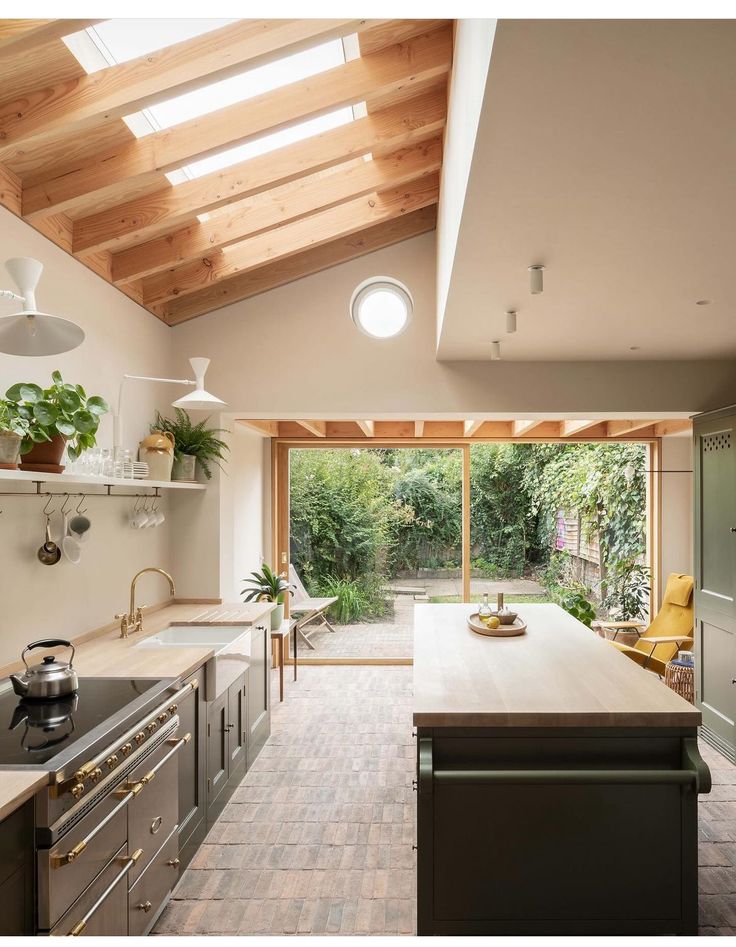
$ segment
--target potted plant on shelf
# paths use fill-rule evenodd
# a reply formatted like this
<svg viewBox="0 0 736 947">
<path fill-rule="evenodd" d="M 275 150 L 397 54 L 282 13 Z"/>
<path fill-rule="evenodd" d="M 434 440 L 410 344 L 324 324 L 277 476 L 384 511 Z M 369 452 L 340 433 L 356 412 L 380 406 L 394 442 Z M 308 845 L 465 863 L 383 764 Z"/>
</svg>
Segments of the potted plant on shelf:
<svg viewBox="0 0 736 947">
<path fill-rule="evenodd" d="M 0 399 L 0 469 L 17 469 L 21 446 L 23 439 L 28 437 L 30 426 L 28 421 L 19 414 L 17 405 L 6 399 Z"/>
<path fill-rule="evenodd" d="M 105 400 L 98 396 L 88 396 L 82 386 L 65 383 L 60 373 L 56 370 L 52 374 L 52 385 L 45 389 L 33 383 L 18 383 L 7 390 L 5 397 L 20 419 L 27 423 L 27 431 L 23 433 L 20 453 L 22 458 L 20 469 L 43 472 L 61 473 L 64 468 L 60 462 L 66 445 L 69 458 L 75 460 L 86 450 L 96 446 L 96 434 L 101 418 L 109 409 Z"/>
<path fill-rule="evenodd" d="M 211 479 L 212 474 L 211 464 L 221 467 L 224 460 L 224 454 L 229 448 L 227 443 L 217 436 L 221 433 L 227 433 L 222 429 L 207 428 L 208 418 L 195 424 L 184 409 L 175 408 L 175 419 L 167 418 L 158 413 L 155 422 L 151 427 L 151 432 L 157 431 L 172 435 L 174 440 L 174 463 L 172 471 L 172 481 L 196 482 L 197 463 L 207 479 Z"/>
<path fill-rule="evenodd" d="M 294 595 L 293 586 L 288 583 L 284 573 L 276 574 L 268 565 L 264 563 L 260 572 L 251 572 L 251 577 L 243 580 L 247 584 L 242 593 L 245 602 L 261 601 L 274 602 L 277 606 L 271 613 L 271 630 L 278 630 L 284 618 L 284 602 L 287 594 Z"/>
</svg>

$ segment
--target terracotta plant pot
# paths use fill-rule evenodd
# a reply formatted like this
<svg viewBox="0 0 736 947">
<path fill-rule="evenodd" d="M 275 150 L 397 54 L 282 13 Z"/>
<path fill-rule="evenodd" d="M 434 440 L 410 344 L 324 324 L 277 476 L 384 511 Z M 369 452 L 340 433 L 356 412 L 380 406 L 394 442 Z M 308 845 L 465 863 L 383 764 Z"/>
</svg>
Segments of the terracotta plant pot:
<svg viewBox="0 0 736 947">
<path fill-rule="evenodd" d="M 66 442 L 66 438 L 58 433 L 51 441 L 35 444 L 29 453 L 22 455 L 20 466 L 21 470 L 49 473 L 63 473 L 64 466 L 60 464 Z"/>
<path fill-rule="evenodd" d="M 17 469 L 21 442 L 21 437 L 13 432 L 9 431 L 0 431 L 0 469 Z"/>
</svg>

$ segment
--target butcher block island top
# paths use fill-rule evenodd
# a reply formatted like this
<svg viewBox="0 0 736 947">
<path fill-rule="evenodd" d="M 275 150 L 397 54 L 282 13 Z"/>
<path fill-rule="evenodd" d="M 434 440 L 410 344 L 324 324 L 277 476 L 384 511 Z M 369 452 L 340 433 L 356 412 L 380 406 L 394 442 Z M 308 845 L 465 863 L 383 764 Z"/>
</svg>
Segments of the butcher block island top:
<svg viewBox="0 0 736 947">
<path fill-rule="evenodd" d="M 414 725 L 421 727 L 695 727 L 701 723 L 701 713 L 652 674 L 646 671 L 554 604 L 525 604 L 517 607 L 528 627 L 525 635 L 509 638 L 482 637 L 469 629 L 466 617 L 478 608 L 469 604 L 418 604 L 414 613 Z"/>
</svg>

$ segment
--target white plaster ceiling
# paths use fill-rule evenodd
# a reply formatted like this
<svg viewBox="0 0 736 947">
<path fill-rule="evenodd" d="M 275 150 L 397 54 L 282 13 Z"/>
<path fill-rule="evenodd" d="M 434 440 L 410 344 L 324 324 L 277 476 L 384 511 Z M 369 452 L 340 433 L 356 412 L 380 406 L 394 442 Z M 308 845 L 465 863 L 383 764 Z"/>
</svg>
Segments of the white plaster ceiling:
<svg viewBox="0 0 736 947">
<path fill-rule="evenodd" d="M 706 359 L 736 357 L 736 21 L 500 21 L 498 22 L 438 352 L 440 359 L 490 359 L 490 340 L 500 339 L 504 360 Z M 546 265 L 544 295 L 530 296 L 527 267 L 535 262 Z M 506 335 L 504 312 L 518 310 L 518 332 Z M 713 300 L 709 306 L 695 305 L 700 298 Z"/>
</svg>

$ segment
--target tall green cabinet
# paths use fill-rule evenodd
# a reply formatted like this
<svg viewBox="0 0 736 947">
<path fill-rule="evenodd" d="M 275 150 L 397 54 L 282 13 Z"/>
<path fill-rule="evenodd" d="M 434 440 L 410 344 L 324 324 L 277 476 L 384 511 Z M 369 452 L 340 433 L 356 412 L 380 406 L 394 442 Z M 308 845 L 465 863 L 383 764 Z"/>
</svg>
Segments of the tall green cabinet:
<svg viewBox="0 0 736 947">
<path fill-rule="evenodd" d="M 695 603 L 696 700 L 702 713 L 704 738 L 732 761 L 736 760 L 736 405 L 699 415 L 694 420 Z"/>
</svg>

